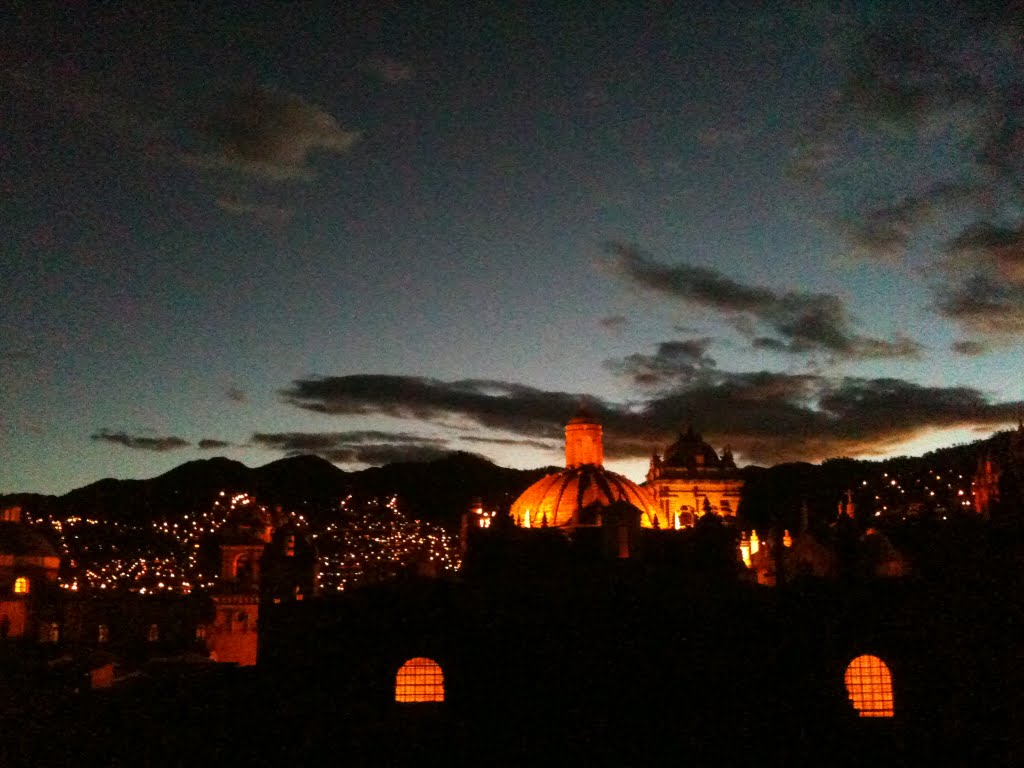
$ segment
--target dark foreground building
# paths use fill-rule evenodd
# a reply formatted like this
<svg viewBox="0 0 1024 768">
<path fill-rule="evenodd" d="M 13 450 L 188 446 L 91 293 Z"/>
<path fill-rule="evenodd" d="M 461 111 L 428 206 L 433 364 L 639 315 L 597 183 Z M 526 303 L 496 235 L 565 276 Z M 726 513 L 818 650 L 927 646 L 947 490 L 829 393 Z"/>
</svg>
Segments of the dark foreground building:
<svg viewBox="0 0 1024 768">
<path fill-rule="evenodd" d="M 738 533 L 712 514 L 685 531 L 643 526 L 643 512 L 595 467 L 569 467 L 558 488 L 576 488 L 574 505 L 540 510 L 541 527 L 510 516 L 466 527 L 466 557 L 458 581 L 411 579 L 326 597 L 316 594 L 311 543 L 296 529 L 274 539 L 262 554 L 259 616 L 259 659 L 254 667 L 169 662 L 151 665 L 135 684 L 73 694 L 8 683 L 21 672 L 15 664 L 0 668 L 0 765 L 497 765 L 991 766 L 1024 764 L 1024 587 L 1021 577 L 1022 528 L 1009 518 L 1000 528 L 975 526 L 970 541 L 950 527 L 933 539 L 934 559 L 949 567 L 885 580 L 851 569 L 828 581 L 798 572 L 770 587 L 757 584 L 738 557 Z"/>
<path fill-rule="evenodd" d="M 578 564 L 560 580 L 489 581 L 473 584 L 413 584 L 365 592 L 351 599 L 278 607 L 267 628 L 263 669 L 305 714 L 294 713 L 321 739 L 344 750 L 350 738 L 388 763 L 415 753 L 509 765 L 554 759 L 571 764 L 608 761 L 624 765 L 662 761 L 753 765 L 1012 764 L 1020 761 L 1021 691 L 1020 600 L 974 592 L 974 585 L 952 590 L 922 583 L 802 584 L 775 590 L 743 583 L 701 583 L 634 561 Z M 403 702 L 411 693 L 444 700 L 431 703 Z M 404 668 L 421 669 L 418 680 L 402 680 Z"/>
<path fill-rule="evenodd" d="M 135 685 L 49 697 L 42 691 L 5 705 L 0 765 L 401 765 L 410 764 L 565 765 L 1020 765 L 1022 753 L 1021 612 L 1019 598 L 982 591 L 983 584 L 884 583 L 837 585 L 810 582 L 778 588 L 670 577 L 644 562 L 611 560 L 549 570 L 538 579 L 410 582 L 365 589 L 346 596 L 264 605 L 261 658 L 254 668 L 213 664 L 154 667 Z"/>
</svg>

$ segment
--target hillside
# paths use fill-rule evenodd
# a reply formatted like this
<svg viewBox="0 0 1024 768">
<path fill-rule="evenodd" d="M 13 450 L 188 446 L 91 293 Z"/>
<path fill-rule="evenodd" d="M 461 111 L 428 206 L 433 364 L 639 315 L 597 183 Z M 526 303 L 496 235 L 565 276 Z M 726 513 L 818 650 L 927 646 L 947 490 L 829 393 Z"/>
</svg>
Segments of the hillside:
<svg viewBox="0 0 1024 768">
<path fill-rule="evenodd" d="M 553 468 L 522 470 L 501 467 L 475 454 L 456 453 L 428 462 L 406 462 L 348 472 L 317 456 L 305 455 L 286 458 L 255 468 L 221 457 L 188 462 L 149 480 L 104 479 L 57 497 L 34 494 L 14 494 L 0 497 L 0 505 L 22 505 L 30 516 L 78 517 L 137 523 L 145 523 L 193 511 L 207 510 L 221 491 L 252 494 L 263 505 L 299 511 L 312 519 L 333 515 L 341 499 L 351 496 L 358 501 L 397 495 L 404 513 L 454 529 L 463 511 L 477 499 L 490 508 L 506 509 L 526 487 Z M 812 522 L 833 520 L 839 503 L 849 490 L 860 517 L 931 517 L 970 512 L 971 481 L 981 456 L 991 455 L 1005 468 L 1003 482 L 1023 486 L 1010 459 L 1013 432 L 1002 432 L 982 440 L 932 451 L 920 457 L 901 457 L 879 461 L 835 458 L 818 465 L 803 463 L 783 464 L 768 468 L 749 466 L 742 470 L 746 483 L 741 508 L 746 523 L 763 527 L 779 519 L 787 529 L 798 527 L 802 509 L 805 505 Z"/>
<path fill-rule="evenodd" d="M 478 497 L 486 506 L 505 506 L 546 470 L 516 470 L 498 466 L 476 455 L 457 453 L 426 463 L 400 463 L 350 473 L 317 456 L 307 455 L 286 458 L 255 468 L 221 457 L 187 462 L 157 477 L 146 480 L 122 480 L 107 478 L 59 496 L 13 494 L 0 497 L 0 506 L 21 505 L 30 517 L 51 516 L 60 519 L 77 517 L 142 524 L 195 511 L 208 510 L 221 492 L 251 494 L 263 505 L 299 511 L 312 519 L 330 515 L 347 495 L 360 499 L 398 495 L 403 510 L 409 515 L 455 528 L 462 513 Z"/>
</svg>

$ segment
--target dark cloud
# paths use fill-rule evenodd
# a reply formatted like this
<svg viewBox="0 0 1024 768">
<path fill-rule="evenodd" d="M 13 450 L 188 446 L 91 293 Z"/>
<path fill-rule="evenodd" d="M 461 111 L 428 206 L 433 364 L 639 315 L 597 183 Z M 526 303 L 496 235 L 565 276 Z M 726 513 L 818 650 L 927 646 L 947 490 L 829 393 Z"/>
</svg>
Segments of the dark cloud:
<svg viewBox="0 0 1024 768">
<path fill-rule="evenodd" d="M 231 443 L 223 440 L 207 438 L 203 438 L 197 443 L 197 447 L 202 450 L 209 450 L 230 447 Z"/>
<path fill-rule="evenodd" d="M 727 312 L 756 312 L 778 300 L 774 293 L 766 289 L 747 286 L 731 279 L 712 269 L 687 265 L 668 266 L 657 262 L 634 246 L 628 244 L 612 242 L 607 246 L 612 258 L 610 265 L 613 271 L 628 278 L 642 288 Z"/>
<path fill-rule="evenodd" d="M 90 436 L 92 440 L 111 443 L 134 449 L 162 452 L 180 449 L 192 445 L 187 441 L 177 436 L 165 436 L 155 437 L 143 435 L 130 435 L 122 431 L 114 432 L 104 429 Z"/>
<path fill-rule="evenodd" d="M 854 246 L 858 254 L 893 261 L 903 256 L 908 246 L 921 229 L 949 210 L 954 210 L 966 203 L 975 203 L 980 190 L 974 185 L 939 183 L 916 194 L 909 195 L 874 206 L 861 208 L 838 222 L 839 230 Z"/>
<path fill-rule="evenodd" d="M 539 440 L 520 438 L 497 438 L 473 435 L 461 435 L 459 440 L 475 443 L 479 443 L 508 446 L 516 446 L 533 448 L 543 450 L 561 449 L 561 445 L 553 441 L 547 442 Z"/>
<path fill-rule="evenodd" d="M 310 103 L 294 94 L 262 87 L 253 87 L 233 93 L 202 122 L 201 132 L 210 150 L 187 155 L 186 160 L 197 167 L 227 169 L 270 180 L 309 179 L 313 174 L 309 164 L 310 156 L 318 152 L 344 153 L 358 140 L 359 134 L 342 128 L 334 117 L 321 107 Z"/>
<path fill-rule="evenodd" d="M 868 186 L 855 192 L 876 202 L 833 217 L 858 254 L 894 259 L 916 244 L 916 255 L 927 260 L 933 311 L 957 324 L 964 334 L 1005 340 L 1024 330 L 1024 87 L 1018 73 L 1024 70 L 1024 48 L 1020 44 L 1024 20 L 1022 9 L 969 4 L 936 8 L 933 13 L 908 15 L 895 7 L 866 24 L 862 18 L 848 26 L 835 45 L 833 65 L 842 75 L 838 89 L 809 126 L 795 157 L 819 194 L 843 212 L 855 186 Z M 827 146 L 826 162 L 816 162 L 814 151 Z M 935 245 L 949 240 L 948 250 Z"/>
<path fill-rule="evenodd" d="M 989 350 L 989 346 L 983 342 L 975 340 L 957 340 L 950 345 L 950 349 L 955 353 L 965 356 L 978 356 L 984 354 Z"/>
<path fill-rule="evenodd" d="M 227 389 L 225 393 L 229 401 L 236 403 L 245 403 L 248 399 L 247 393 L 241 388 L 232 386 Z"/>
<path fill-rule="evenodd" d="M 416 73 L 410 64 L 390 56 L 380 56 L 369 59 L 365 64 L 364 69 L 383 81 L 391 84 L 411 81 Z"/>
<path fill-rule="evenodd" d="M 264 448 L 281 451 L 290 456 L 308 454 L 315 454 L 340 464 L 378 465 L 402 461 L 427 461 L 439 458 L 452 452 L 446 439 L 429 438 L 403 432 L 395 433 L 371 430 L 310 433 L 291 432 L 281 433 L 255 433 L 251 440 L 252 444 Z"/>
<path fill-rule="evenodd" d="M 32 359 L 32 355 L 27 351 L 18 349 L 10 350 L 4 350 L 0 349 L 0 363 L 15 362 L 20 362 L 27 361 Z"/>
<path fill-rule="evenodd" d="M 287 223 L 295 213 L 293 209 L 270 203 L 261 203 L 233 195 L 224 194 L 216 198 L 215 205 L 222 210 L 236 216 L 252 218 L 262 223 L 273 226 L 279 226 Z"/>
<path fill-rule="evenodd" d="M 955 67 L 950 47 L 925 23 L 869 28 L 856 42 L 857 54 L 847 60 L 848 69 L 834 105 L 837 112 L 854 115 L 865 121 L 878 122 L 897 129 L 918 126 L 938 114 L 972 101 L 970 74 L 961 67 Z"/>
<path fill-rule="evenodd" d="M 1024 332 L 1024 288 L 997 281 L 979 270 L 949 283 L 942 291 L 936 305 L 940 313 L 958 322 L 966 331 L 989 337 L 1012 337 Z"/>
<path fill-rule="evenodd" d="M 993 277 L 1015 287 L 1024 287 L 1024 226 L 1015 228 L 1000 226 L 987 222 L 977 222 L 964 230 L 950 242 L 948 249 L 954 269 L 959 269 L 968 264 L 985 267 Z"/>
<path fill-rule="evenodd" d="M 548 438 L 558 436 L 565 414 L 574 412 L 580 402 L 580 394 L 549 392 L 518 384 L 487 380 L 467 380 L 448 382 L 418 377 L 379 375 L 356 375 L 339 377 L 321 377 L 297 380 L 281 393 L 286 402 L 314 412 L 337 415 L 377 414 L 436 421 L 448 415 L 465 415 L 481 425 L 499 429 L 510 427 L 513 432 Z"/>
<path fill-rule="evenodd" d="M 604 329 L 613 332 L 619 332 L 625 329 L 629 325 L 629 321 L 624 315 L 612 315 L 603 317 L 598 320 L 599 325 Z"/>
<path fill-rule="evenodd" d="M 941 314 L 955 321 L 968 332 L 990 338 L 1013 339 L 1024 330 L 1024 221 L 1021 227 L 1002 227 L 986 221 L 970 225 L 949 243 L 943 273 L 945 278 L 939 287 L 936 306 Z"/>
<path fill-rule="evenodd" d="M 683 264 L 669 266 L 658 262 L 632 245 L 610 243 L 610 269 L 641 288 L 692 304 L 713 309 L 732 316 L 734 328 L 751 337 L 757 324 L 768 328 L 775 336 L 754 337 L 754 347 L 785 353 L 806 353 L 823 352 L 843 359 L 905 358 L 919 357 L 922 345 L 900 334 L 893 341 L 858 335 L 842 301 L 834 294 L 791 292 L 779 294 L 761 287 L 745 285 L 711 269 Z"/>
<path fill-rule="evenodd" d="M 654 355 L 634 354 L 620 360 L 610 361 L 606 364 L 614 371 L 630 378 L 634 384 L 645 387 L 655 387 L 669 384 L 674 385 L 691 379 L 703 370 L 715 366 L 716 361 L 706 354 L 713 340 L 707 337 L 686 340 L 661 342 Z"/>
<path fill-rule="evenodd" d="M 679 426 L 690 420 L 715 431 L 706 435 L 719 447 L 730 443 L 744 460 L 765 463 L 798 460 L 815 460 L 844 455 L 864 456 L 880 454 L 931 429 L 977 426 L 997 426 L 1012 420 L 1018 404 L 993 402 L 978 390 L 965 387 L 928 387 L 897 379 L 873 379 L 764 372 L 728 372 L 706 367 L 642 401 L 621 404 L 588 397 L 588 407 L 604 423 L 606 452 L 610 459 L 647 457 L 655 446 L 663 446 Z M 584 397 L 579 393 L 549 392 L 519 385 L 489 381 L 446 382 L 424 378 L 365 375 L 298 380 L 285 393 L 286 400 L 307 410 L 336 415 L 373 414 L 411 418 L 439 423 L 454 417 L 531 438 L 559 439 L 564 425 Z"/>
</svg>

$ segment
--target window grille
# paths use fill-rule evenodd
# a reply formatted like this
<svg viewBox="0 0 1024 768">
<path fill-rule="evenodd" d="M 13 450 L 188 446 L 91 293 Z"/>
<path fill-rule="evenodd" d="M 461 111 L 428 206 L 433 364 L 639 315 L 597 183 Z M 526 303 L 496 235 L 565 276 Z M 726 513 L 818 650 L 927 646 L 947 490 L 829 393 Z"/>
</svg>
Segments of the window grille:
<svg viewBox="0 0 1024 768">
<path fill-rule="evenodd" d="M 437 663 L 427 658 L 417 657 L 407 660 L 397 673 L 395 687 L 395 701 L 404 703 L 419 702 L 443 702 L 445 693 L 442 669 Z"/>
<path fill-rule="evenodd" d="M 879 657 L 871 655 L 863 655 L 854 659 L 846 669 L 845 682 L 850 701 L 860 717 L 894 717 L 894 710 L 892 679 L 888 666 Z"/>
</svg>

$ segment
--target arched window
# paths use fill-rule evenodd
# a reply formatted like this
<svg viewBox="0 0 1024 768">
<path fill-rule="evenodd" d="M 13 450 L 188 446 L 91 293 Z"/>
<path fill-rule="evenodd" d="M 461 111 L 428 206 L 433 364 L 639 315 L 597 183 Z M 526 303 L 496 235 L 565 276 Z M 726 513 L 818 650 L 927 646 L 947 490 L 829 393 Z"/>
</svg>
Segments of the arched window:
<svg viewBox="0 0 1024 768">
<path fill-rule="evenodd" d="M 255 577 L 256 569 L 255 563 L 251 554 L 247 553 L 242 553 L 235 558 L 234 565 L 234 578 L 241 581 L 250 581 Z"/>
<path fill-rule="evenodd" d="M 14 594 L 28 594 L 30 591 L 30 583 L 28 577 L 17 577 L 14 584 Z"/>
<path fill-rule="evenodd" d="M 99 643 L 105 643 L 109 641 L 109 627 L 105 624 L 100 624 L 98 627 L 98 639 L 97 637 Z"/>
<path fill-rule="evenodd" d="M 147 640 L 150 642 L 157 642 L 159 639 L 159 629 L 158 625 L 154 623 L 149 626 L 147 634 Z"/>
<path fill-rule="evenodd" d="M 395 702 L 444 702 L 444 684 L 442 668 L 434 661 L 428 658 L 416 657 L 405 662 L 397 673 L 395 687 Z"/>
<path fill-rule="evenodd" d="M 860 717 L 894 717 L 894 710 L 892 680 L 888 666 L 879 657 L 871 655 L 862 655 L 852 660 L 845 671 L 845 685 L 852 704 Z"/>
</svg>

